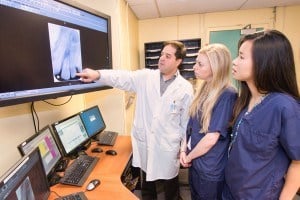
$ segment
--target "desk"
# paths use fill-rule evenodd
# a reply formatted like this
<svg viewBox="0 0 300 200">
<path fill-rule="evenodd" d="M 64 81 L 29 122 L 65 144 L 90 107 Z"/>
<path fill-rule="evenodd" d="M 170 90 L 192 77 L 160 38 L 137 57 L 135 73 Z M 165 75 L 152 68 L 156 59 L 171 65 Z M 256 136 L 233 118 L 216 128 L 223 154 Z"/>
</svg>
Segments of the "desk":
<svg viewBox="0 0 300 200">
<path fill-rule="evenodd" d="M 76 192 L 85 191 L 87 184 L 93 179 L 98 179 L 102 182 L 95 190 L 91 191 L 86 191 L 85 194 L 89 200 L 111 200 L 115 199 L 122 200 L 131 200 L 138 199 L 134 194 L 125 187 L 121 181 L 121 176 L 129 161 L 131 157 L 132 153 L 131 141 L 130 136 L 125 136 L 119 135 L 114 146 L 100 146 L 105 152 L 99 153 L 92 153 L 91 149 L 97 145 L 94 141 L 90 148 L 85 152 L 89 155 L 96 156 L 100 158 L 97 164 L 88 178 L 82 187 L 70 186 L 68 185 L 58 184 L 50 188 L 51 191 L 54 191 L 61 196 Z M 115 156 L 106 155 L 105 150 L 112 149 L 116 150 L 118 154 Z M 55 193 L 51 192 L 49 199 L 50 200 L 57 198 Z"/>
</svg>

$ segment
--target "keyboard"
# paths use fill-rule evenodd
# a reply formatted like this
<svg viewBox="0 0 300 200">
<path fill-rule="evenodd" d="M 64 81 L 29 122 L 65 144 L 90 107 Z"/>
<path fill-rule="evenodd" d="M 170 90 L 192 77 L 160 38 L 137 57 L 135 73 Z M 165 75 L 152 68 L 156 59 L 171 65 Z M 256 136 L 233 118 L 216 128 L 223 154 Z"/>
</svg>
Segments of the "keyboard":
<svg viewBox="0 0 300 200">
<path fill-rule="evenodd" d="M 76 192 L 78 193 L 73 193 L 65 196 L 61 196 L 61 197 L 54 199 L 57 200 L 88 200 L 88 199 L 83 192 Z"/>
<path fill-rule="evenodd" d="M 86 155 L 80 155 L 79 157 L 74 160 L 71 164 L 65 171 L 64 176 L 60 179 L 60 183 L 70 185 L 78 186 L 82 186 L 94 168 L 97 163 L 99 159 L 99 158 Z"/>
<path fill-rule="evenodd" d="M 98 144 L 103 145 L 113 146 L 115 143 L 116 139 L 118 135 L 118 133 L 117 132 L 109 131 L 104 131 L 100 133 L 98 137 Z"/>
</svg>

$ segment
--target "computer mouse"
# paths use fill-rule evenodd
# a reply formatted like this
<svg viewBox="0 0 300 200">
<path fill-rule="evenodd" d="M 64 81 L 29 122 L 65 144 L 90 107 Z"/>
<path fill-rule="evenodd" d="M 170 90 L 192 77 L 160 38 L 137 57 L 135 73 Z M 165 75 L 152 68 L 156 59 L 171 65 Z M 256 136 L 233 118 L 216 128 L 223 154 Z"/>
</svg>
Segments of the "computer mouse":
<svg viewBox="0 0 300 200">
<path fill-rule="evenodd" d="M 86 188 L 86 190 L 90 191 L 94 190 L 97 186 L 99 186 L 101 182 L 100 181 L 99 179 L 95 179 L 91 180 L 88 184 Z"/>
<path fill-rule="evenodd" d="M 98 147 L 94 148 L 90 151 L 94 153 L 100 153 L 104 151 L 100 148 Z"/>
<path fill-rule="evenodd" d="M 117 152 L 116 151 L 111 149 L 112 150 L 107 150 L 105 153 L 108 155 L 113 155 L 113 156 L 117 155 Z"/>
</svg>

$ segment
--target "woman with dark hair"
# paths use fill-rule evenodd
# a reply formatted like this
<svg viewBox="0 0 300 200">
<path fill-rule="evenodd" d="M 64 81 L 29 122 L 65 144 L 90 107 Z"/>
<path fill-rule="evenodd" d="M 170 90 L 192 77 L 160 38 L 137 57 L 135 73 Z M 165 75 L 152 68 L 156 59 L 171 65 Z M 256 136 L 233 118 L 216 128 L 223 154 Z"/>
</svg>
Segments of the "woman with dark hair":
<svg viewBox="0 0 300 200">
<path fill-rule="evenodd" d="M 297 85 L 294 60 L 292 48 L 288 39 L 281 32 L 274 30 L 270 30 L 245 36 L 240 40 L 239 47 L 239 55 L 233 62 L 232 74 L 239 84 L 239 97 L 234 108 L 234 113 L 232 137 L 228 153 L 229 158 L 225 171 L 226 186 L 223 192 L 223 199 L 264 199 L 292 199 L 296 193 L 300 185 L 300 117 L 299 94 Z"/>
</svg>

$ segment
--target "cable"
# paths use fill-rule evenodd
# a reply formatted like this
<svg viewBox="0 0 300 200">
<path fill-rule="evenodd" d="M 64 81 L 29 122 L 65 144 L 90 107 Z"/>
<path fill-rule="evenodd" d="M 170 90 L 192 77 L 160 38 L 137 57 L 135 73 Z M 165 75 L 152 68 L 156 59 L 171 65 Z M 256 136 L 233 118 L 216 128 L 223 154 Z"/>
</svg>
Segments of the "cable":
<svg viewBox="0 0 300 200">
<path fill-rule="evenodd" d="M 60 195 L 56 192 L 52 190 L 50 192 L 54 193 L 57 197 L 61 197 L 61 195 Z"/>
<path fill-rule="evenodd" d="M 53 104 L 45 100 L 42 101 L 50 105 L 55 106 L 61 106 L 66 104 L 71 101 L 72 97 L 71 95 L 70 98 L 65 102 L 61 104 Z"/>
<path fill-rule="evenodd" d="M 34 102 L 31 102 L 31 113 L 33 121 L 34 127 L 36 133 L 40 130 L 39 119 L 39 118 L 34 106 Z M 55 106 L 61 106 L 66 104 L 71 101 L 72 97 L 71 95 L 70 98 L 65 102 L 61 104 L 53 104 L 47 101 L 44 100 L 42 101 L 50 105 Z"/>
<path fill-rule="evenodd" d="M 31 102 L 31 113 L 33 121 L 34 127 L 36 134 L 39 130 L 39 120 L 38 116 L 34 107 L 34 102 Z M 37 120 L 37 124 L 36 126 L 36 122 Z"/>
</svg>

